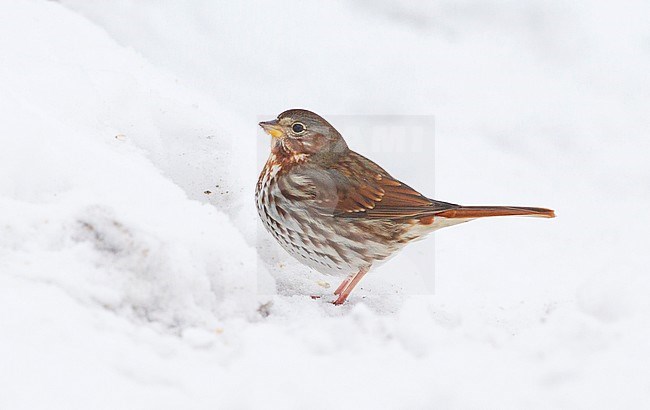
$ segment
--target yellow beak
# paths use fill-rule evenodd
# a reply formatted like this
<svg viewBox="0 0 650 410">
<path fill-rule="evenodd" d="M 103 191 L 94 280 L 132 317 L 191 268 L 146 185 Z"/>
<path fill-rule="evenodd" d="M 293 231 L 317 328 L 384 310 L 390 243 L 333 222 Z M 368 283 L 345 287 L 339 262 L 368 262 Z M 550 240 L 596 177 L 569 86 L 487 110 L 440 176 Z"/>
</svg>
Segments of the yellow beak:
<svg viewBox="0 0 650 410">
<path fill-rule="evenodd" d="M 274 120 L 270 121 L 260 122 L 259 124 L 264 130 L 266 132 L 275 138 L 278 138 L 284 135 L 284 133 L 281 128 L 278 124 L 277 120 Z"/>
</svg>

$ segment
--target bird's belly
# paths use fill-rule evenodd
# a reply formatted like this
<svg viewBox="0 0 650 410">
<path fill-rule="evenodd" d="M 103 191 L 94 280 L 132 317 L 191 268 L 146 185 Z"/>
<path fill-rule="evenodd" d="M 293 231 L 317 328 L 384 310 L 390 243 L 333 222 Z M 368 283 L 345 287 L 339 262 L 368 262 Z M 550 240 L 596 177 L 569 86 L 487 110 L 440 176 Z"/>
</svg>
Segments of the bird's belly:
<svg viewBox="0 0 650 410">
<path fill-rule="evenodd" d="M 348 275 L 363 262 L 349 257 L 347 261 L 343 261 L 333 248 L 326 245 L 333 238 L 315 234 L 313 230 L 319 231 L 318 222 L 311 221 L 308 226 L 301 226 L 305 215 L 297 216 L 284 216 L 277 213 L 273 207 L 258 206 L 258 212 L 263 224 L 267 230 L 286 251 L 300 262 L 324 274 L 337 275 Z"/>
<path fill-rule="evenodd" d="M 258 213 L 263 224 L 285 250 L 300 262 L 324 274 L 343 276 L 358 272 L 361 268 L 368 269 L 376 262 L 386 260 L 404 245 L 387 240 L 381 235 L 375 235 L 375 231 L 387 232 L 386 227 L 380 226 L 373 226 L 366 221 L 352 220 L 319 214 L 316 210 L 289 201 L 271 187 L 271 189 L 263 189 L 266 181 L 262 181 L 262 186 L 258 187 L 256 197 Z"/>
</svg>

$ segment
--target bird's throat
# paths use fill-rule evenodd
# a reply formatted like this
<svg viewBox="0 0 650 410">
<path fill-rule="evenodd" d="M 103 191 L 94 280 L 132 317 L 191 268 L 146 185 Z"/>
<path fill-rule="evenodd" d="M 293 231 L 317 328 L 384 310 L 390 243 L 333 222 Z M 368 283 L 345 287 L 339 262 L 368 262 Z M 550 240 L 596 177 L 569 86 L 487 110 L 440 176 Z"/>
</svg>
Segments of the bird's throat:
<svg viewBox="0 0 650 410">
<path fill-rule="evenodd" d="M 289 144 L 283 139 L 278 139 L 274 138 L 272 142 L 271 153 L 269 160 L 277 163 L 283 166 L 288 165 L 292 165 L 304 162 L 309 158 L 310 154 L 293 150 L 291 144 Z"/>
</svg>

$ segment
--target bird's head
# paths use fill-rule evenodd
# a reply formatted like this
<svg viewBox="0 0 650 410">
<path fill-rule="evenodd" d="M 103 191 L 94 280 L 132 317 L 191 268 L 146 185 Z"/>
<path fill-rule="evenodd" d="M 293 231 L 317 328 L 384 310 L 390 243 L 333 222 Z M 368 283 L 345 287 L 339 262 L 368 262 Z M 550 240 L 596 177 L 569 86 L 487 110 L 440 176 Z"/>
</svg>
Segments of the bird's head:
<svg viewBox="0 0 650 410">
<path fill-rule="evenodd" d="M 310 111 L 301 109 L 292 109 L 282 113 L 274 120 L 258 123 L 272 138 L 272 150 L 274 154 L 288 156 L 340 153 L 345 152 L 348 148 L 340 133 L 322 117 Z"/>
</svg>

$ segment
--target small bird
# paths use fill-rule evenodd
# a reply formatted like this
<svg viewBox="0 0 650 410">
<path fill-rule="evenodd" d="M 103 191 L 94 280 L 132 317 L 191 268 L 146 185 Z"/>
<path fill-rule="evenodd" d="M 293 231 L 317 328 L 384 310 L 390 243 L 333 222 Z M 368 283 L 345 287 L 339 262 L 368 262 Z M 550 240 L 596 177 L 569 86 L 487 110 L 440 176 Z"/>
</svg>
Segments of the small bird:
<svg viewBox="0 0 650 410">
<path fill-rule="evenodd" d="M 340 133 L 327 121 L 315 113 L 301 109 L 292 109 L 282 113 L 274 120 L 258 123 L 272 138 L 270 155 L 259 177 L 256 189 L 256 200 L 258 213 L 264 226 L 287 252 L 304 264 L 324 274 L 346 277 L 334 293 L 337 297 L 333 303 L 337 305 L 344 303 L 354 288 L 369 270 L 389 258 L 411 241 L 417 240 L 438 229 L 483 217 L 502 216 L 530 216 L 551 218 L 555 216 L 553 209 L 507 206 L 465 206 L 429 199 L 395 178 L 375 163 L 350 149 Z"/>
</svg>

